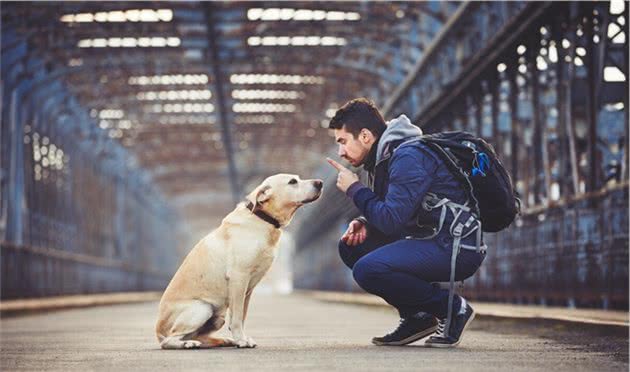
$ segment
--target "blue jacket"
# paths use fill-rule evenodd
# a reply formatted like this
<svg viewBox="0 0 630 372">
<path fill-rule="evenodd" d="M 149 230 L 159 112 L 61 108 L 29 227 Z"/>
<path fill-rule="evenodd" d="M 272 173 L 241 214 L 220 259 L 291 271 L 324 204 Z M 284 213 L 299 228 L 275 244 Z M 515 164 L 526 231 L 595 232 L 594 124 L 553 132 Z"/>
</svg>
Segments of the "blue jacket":
<svg viewBox="0 0 630 372">
<path fill-rule="evenodd" d="M 437 227 L 441 210 L 425 211 L 422 207 L 422 200 L 428 191 L 462 204 L 467 201 L 468 197 L 465 190 L 449 171 L 441 159 L 422 142 L 408 138 L 397 138 L 389 141 L 389 146 L 381 146 L 382 142 L 388 140 L 386 131 L 379 141 L 379 148 L 383 148 L 373 169 L 369 174 L 372 184 L 370 188 L 357 181 L 346 191 L 367 221 L 368 229 L 375 228 L 390 238 L 401 238 L 409 236 L 420 237 L 429 235 L 428 225 Z M 452 213 L 448 213 L 443 228 L 435 239 L 442 246 L 452 246 L 452 240 L 448 228 L 453 219 Z M 474 244 L 475 239 L 471 236 L 463 241 L 468 244 Z"/>
</svg>

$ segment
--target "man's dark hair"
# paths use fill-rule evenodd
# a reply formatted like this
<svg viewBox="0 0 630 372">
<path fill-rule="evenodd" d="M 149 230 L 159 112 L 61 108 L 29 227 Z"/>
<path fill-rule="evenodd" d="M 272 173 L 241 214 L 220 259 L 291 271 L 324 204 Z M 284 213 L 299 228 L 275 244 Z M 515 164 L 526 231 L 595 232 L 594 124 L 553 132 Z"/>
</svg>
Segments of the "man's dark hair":
<svg viewBox="0 0 630 372">
<path fill-rule="evenodd" d="M 356 138 L 362 129 L 367 128 L 377 139 L 385 131 L 386 127 L 385 121 L 377 108 L 373 102 L 366 98 L 357 98 L 348 102 L 338 109 L 329 124 L 329 129 L 342 129 L 345 125 L 345 130 L 350 133 Z"/>
</svg>

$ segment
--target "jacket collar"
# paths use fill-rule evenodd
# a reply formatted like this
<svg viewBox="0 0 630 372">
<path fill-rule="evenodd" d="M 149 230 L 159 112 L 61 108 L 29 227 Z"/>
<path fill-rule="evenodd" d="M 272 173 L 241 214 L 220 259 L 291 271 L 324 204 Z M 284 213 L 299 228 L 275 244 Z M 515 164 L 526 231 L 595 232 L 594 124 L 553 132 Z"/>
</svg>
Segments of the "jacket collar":
<svg viewBox="0 0 630 372">
<path fill-rule="evenodd" d="M 368 172 L 373 172 L 376 164 L 376 159 L 378 140 L 373 143 L 371 148 L 369 152 L 363 165 L 364 170 Z"/>
</svg>

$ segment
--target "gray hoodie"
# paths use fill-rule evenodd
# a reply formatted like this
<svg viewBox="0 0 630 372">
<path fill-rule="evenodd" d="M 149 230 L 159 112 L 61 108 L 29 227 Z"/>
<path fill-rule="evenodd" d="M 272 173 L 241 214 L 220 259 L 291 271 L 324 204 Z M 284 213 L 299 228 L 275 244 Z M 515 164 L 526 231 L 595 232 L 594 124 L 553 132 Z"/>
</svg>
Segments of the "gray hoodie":
<svg viewBox="0 0 630 372">
<path fill-rule="evenodd" d="M 387 127 L 381 136 L 377 146 L 376 161 L 376 165 L 383 159 L 384 153 L 388 146 L 391 142 L 403 139 L 410 139 L 422 136 L 423 132 L 420 128 L 412 124 L 408 117 L 403 114 L 398 117 L 393 119 L 386 123 Z"/>
</svg>

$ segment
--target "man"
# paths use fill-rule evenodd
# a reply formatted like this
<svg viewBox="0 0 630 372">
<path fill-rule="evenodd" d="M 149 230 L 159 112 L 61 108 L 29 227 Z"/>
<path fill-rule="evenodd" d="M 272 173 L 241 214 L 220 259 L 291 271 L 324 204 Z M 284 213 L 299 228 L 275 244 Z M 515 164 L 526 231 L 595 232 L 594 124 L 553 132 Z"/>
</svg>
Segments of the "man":
<svg viewBox="0 0 630 372">
<path fill-rule="evenodd" d="M 457 216 L 449 212 L 444 203 L 431 205 L 427 196 L 436 195 L 462 205 L 467 202 L 467 194 L 437 155 L 417 139 L 423 132 L 403 114 L 387 123 L 372 102 L 364 98 L 358 98 L 347 103 L 336 112 L 329 125 L 339 146 L 338 155 L 356 167 L 362 165 L 368 173 L 369 188 L 362 184 L 357 175 L 331 159 L 326 159 L 338 172 L 337 187 L 352 200 L 363 216 L 351 222 L 339 243 L 339 253 L 344 263 L 352 269 L 355 280 L 366 291 L 381 297 L 398 310 L 401 318 L 399 326 L 386 336 L 372 338 L 375 345 L 405 345 L 425 337 L 437 331 L 436 335 L 426 340 L 425 345 L 435 347 L 453 347 L 459 344 L 466 327 L 474 317 L 474 310 L 463 297 L 456 295 L 452 299 L 450 327 L 445 329 L 449 312 L 449 292 L 433 283 L 449 281 L 454 240 L 449 227 Z M 485 250 L 475 249 L 475 233 L 454 242 L 461 250 L 456 259 L 455 280 L 459 281 L 468 278 L 476 272 L 485 257 Z"/>
</svg>

